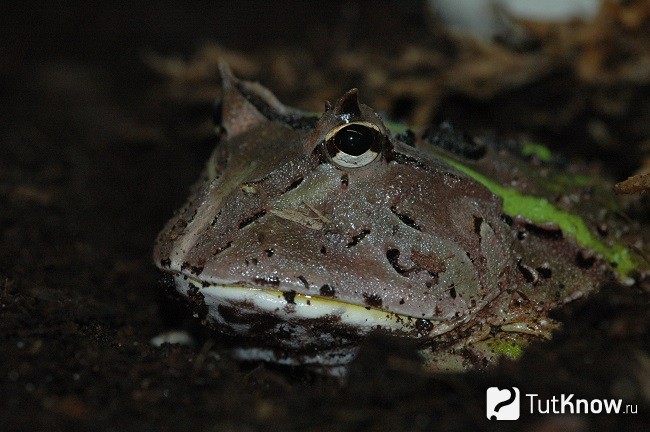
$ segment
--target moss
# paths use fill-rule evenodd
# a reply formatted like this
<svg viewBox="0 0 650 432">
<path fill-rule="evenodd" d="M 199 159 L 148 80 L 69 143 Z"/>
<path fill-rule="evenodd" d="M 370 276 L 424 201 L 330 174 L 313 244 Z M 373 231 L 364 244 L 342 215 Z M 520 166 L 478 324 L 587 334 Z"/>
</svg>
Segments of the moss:
<svg viewBox="0 0 650 432">
<path fill-rule="evenodd" d="M 525 156 L 530 156 L 534 155 L 544 162 L 550 162 L 552 159 L 552 152 L 546 147 L 540 144 L 535 143 L 531 142 L 524 142 L 522 146 L 521 153 Z"/>
</svg>

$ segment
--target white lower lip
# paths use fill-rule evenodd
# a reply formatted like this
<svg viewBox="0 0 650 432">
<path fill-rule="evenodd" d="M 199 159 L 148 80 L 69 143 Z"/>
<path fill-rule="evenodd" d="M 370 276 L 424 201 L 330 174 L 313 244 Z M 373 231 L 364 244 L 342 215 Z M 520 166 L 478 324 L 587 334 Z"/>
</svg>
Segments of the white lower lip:
<svg viewBox="0 0 650 432">
<path fill-rule="evenodd" d="M 293 303 L 289 303 L 282 291 L 270 289 L 262 289 L 240 286 L 204 285 L 185 276 L 177 275 L 175 279 L 178 288 L 183 294 L 187 294 L 188 289 L 196 287 L 203 296 L 211 317 L 218 322 L 225 323 L 218 311 L 218 305 L 236 306 L 241 314 L 255 314 L 261 312 L 268 312 L 284 320 L 332 318 L 344 325 L 356 328 L 360 336 L 366 334 L 373 330 L 381 330 L 413 337 L 419 337 L 423 336 L 416 330 L 416 319 L 408 316 L 324 298 L 296 293 L 293 299 Z M 435 321 L 433 330 L 425 336 L 429 337 L 441 334 L 450 330 L 455 326 Z"/>
</svg>

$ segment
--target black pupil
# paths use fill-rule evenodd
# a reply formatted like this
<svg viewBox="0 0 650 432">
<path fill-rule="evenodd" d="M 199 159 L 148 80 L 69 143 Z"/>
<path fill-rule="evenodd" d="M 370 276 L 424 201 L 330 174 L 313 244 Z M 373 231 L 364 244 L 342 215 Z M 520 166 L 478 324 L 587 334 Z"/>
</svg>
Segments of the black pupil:
<svg viewBox="0 0 650 432">
<path fill-rule="evenodd" d="M 340 151 L 353 156 L 357 156 L 361 155 L 370 149 L 376 141 L 376 131 L 373 129 L 362 125 L 354 124 L 345 127 L 336 133 L 333 139 L 335 145 Z"/>
</svg>

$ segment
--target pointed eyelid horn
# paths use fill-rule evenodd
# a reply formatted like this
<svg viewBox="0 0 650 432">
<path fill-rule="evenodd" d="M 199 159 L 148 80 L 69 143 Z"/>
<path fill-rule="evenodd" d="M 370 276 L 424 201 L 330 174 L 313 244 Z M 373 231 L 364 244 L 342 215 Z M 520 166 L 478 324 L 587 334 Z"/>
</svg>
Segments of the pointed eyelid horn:
<svg viewBox="0 0 650 432">
<path fill-rule="evenodd" d="M 219 68 L 222 79 L 222 125 L 226 132 L 227 139 L 230 139 L 261 123 L 268 121 L 264 115 L 251 103 L 245 97 L 238 88 L 240 82 L 232 73 L 228 64 L 224 61 L 219 61 Z"/>
<path fill-rule="evenodd" d="M 342 97 L 337 100 L 332 113 L 345 122 L 348 122 L 361 117 L 362 114 L 358 98 L 358 88 L 353 88 L 346 92 Z"/>
</svg>

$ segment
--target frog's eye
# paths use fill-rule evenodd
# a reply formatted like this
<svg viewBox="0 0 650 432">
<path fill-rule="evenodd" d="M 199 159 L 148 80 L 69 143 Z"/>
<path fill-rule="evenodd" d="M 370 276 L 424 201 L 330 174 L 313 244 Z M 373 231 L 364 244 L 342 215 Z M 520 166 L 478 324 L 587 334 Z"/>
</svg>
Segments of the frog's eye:
<svg viewBox="0 0 650 432">
<path fill-rule="evenodd" d="M 381 152 L 382 146 L 382 135 L 378 127 L 371 123 L 365 122 L 356 122 L 342 125 L 331 130 L 327 135 L 325 141 L 328 154 L 332 161 L 339 166 L 351 168 L 361 167 L 367 165 L 376 159 Z"/>
</svg>

